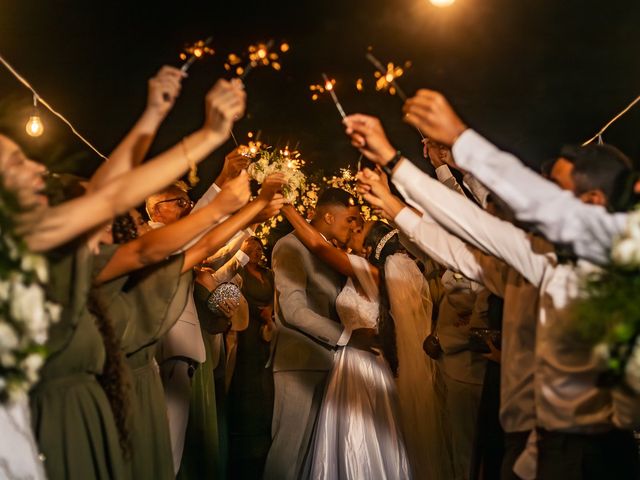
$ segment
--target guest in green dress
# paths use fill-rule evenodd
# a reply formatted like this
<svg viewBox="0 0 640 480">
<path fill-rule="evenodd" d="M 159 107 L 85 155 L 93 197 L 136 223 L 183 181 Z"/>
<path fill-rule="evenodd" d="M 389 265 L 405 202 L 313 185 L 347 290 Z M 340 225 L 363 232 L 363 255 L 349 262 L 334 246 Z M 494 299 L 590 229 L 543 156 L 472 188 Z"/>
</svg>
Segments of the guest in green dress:
<svg viewBox="0 0 640 480">
<path fill-rule="evenodd" d="M 184 307 L 192 280 L 192 272 L 181 273 L 185 255 L 174 255 L 160 263 L 107 282 L 94 289 L 94 295 L 102 312 L 114 325 L 116 334 L 126 355 L 126 363 L 131 378 L 129 430 L 130 434 L 131 454 L 127 461 L 133 478 L 151 478 L 161 480 L 172 480 L 174 476 L 167 412 L 162 384 L 154 357 L 157 342 L 176 321 Z M 104 245 L 98 257 L 109 255 L 118 246 Z"/>
<path fill-rule="evenodd" d="M 274 290 L 273 275 L 272 271 L 261 266 L 263 255 L 262 243 L 256 237 L 246 239 L 247 245 L 242 247 L 249 257 L 249 262 L 241 272 L 243 293 L 249 306 L 249 324 L 247 329 L 237 333 L 237 352 L 236 363 L 228 394 L 230 438 L 230 478 L 239 479 L 261 479 L 265 461 L 271 442 L 271 424 L 273 404 L 273 378 L 270 370 L 265 367 L 269 357 L 271 332 L 273 328 L 272 313 Z"/>
<path fill-rule="evenodd" d="M 47 291 L 48 298 L 64 307 L 60 320 L 51 328 L 46 346 L 49 356 L 40 373 L 40 381 L 30 393 L 30 401 L 34 431 L 40 448 L 46 458 L 44 463 L 48 478 L 52 480 L 61 479 L 126 479 L 131 477 L 125 464 L 115 420 L 108 398 L 97 379 L 103 372 L 106 355 L 103 339 L 96 323 L 96 319 L 88 310 L 89 291 L 95 274 L 101 270 L 101 263 L 94 260 L 85 243 L 85 239 L 79 239 L 49 253 L 50 279 Z"/>
</svg>

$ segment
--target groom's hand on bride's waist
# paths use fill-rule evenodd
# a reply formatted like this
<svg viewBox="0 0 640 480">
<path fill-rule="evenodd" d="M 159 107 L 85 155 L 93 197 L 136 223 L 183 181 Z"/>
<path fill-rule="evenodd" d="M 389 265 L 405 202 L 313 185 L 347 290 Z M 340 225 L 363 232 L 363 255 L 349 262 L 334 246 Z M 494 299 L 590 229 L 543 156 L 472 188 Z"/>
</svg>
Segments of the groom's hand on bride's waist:
<svg viewBox="0 0 640 480">
<path fill-rule="evenodd" d="M 375 355 L 379 355 L 380 341 L 377 330 L 369 328 L 360 328 L 352 331 L 348 344 L 348 346 L 369 352 Z"/>
</svg>

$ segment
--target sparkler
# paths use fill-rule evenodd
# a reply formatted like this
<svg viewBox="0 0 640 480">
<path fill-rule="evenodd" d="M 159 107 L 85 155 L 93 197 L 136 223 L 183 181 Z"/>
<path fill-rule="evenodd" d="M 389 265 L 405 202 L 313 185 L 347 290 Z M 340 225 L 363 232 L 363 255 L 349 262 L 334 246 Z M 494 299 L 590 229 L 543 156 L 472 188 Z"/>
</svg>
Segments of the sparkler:
<svg viewBox="0 0 640 480">
<path fill-rule="evenodd" d="M 228 71 L 234 70 L 241 80 L 244 80 L 253 69 L 259 66 L 270 66 L 277 71 L 281 70 L 282 66 L 280 62 L 280 54 L 288 52 L 291 47 L 286 43 L 282 43 L 279 48 L 280 53 L 271 49 L 274 47 L 274 39 L 266 43 L 259 43 L 255 45 L 250 45 L 248 49 L 248 61 L 245 66 L 241 66 L 242 60 L 240 56 L 233 53 L 229 54 L 224 68 Z"/>
<path fill-rule="evenodd" d="M 408 97 L 398 84 L 396 79 L 403 75 L 405 69 L 411 66 L 410 62 L 405 62 L 404 68 L 397 66 L 390 62 L 388 63 L 386 69 L 383 65 L 373 54 L 370 50 L 366 55 L 366 58 L 373 64 L 376 69 L 375 75 L 376 81 L 376 90 L 388 90 L 391 95 L 397 94 L 404 102 Z"/>
<path fill-rule="evenodd" d="M 329 92 L 330 95 L 339 113 L 343 120 L 346 118 L 346 114 L 341 104 L 340 103 L 334 90 L 335 79 L 329 79 L 327 75 L 324 73 L 322 74 L 324 82 L 324 89 L 320 91 L 320 93 Z"/>
<path fill-rule="evenodd" d="M 180 55 L 180 60 L 186 60 L 180 69 L 184 73 L 186 73 L 193 63 L 198 59 L 206 55 L 212 55 L 216 52 L 209 46 L 213 40 L 213 37 L 208 37 L 207 39 L 198 41 L 194 44 L 186 48 Z"/>
<path fill-rule="evenodd" d="M 390 94 L 397 94 L 398 96 L 403 102 L 407 100 L 407 96 L 397 83 L 396 78 L 397 78 L 403 75 L 404 71 L 401 67 L 394 66 L 394 64 L 389 62 L 386 69 L 383 65 L 373 54 L 370 48 L 365 57 L 373 64 L 376 69 L 375 76 L 377 80 L 376 83 L 376 90 L 388 90 Z M 424 144 L 426 138 L 419 128 L 415 127 L 420 135 Z M 405 64 L 405 69 L 410 67 L 411 63 L 407 61 Z M 426 151 L 426 144 L 425 146 L 425 153 Z"/>
<path fill-rule="evenodd" d="M 183 52 L 180 53 L 179 58 L 184 61 L 183 65 L 180 67 L 181 73 L 186 73 L 196 60 L 205 56 L 206 55 L 212 55 L 216 52 L 210 46 L 213 40 L 213 36 L 206 39 L 197 41 L 192 45 L 185 48 Z M 165 102 L 169 102 L 171 99 L 168 93 L 163 93 L 163 98 Z"/>
</svg>

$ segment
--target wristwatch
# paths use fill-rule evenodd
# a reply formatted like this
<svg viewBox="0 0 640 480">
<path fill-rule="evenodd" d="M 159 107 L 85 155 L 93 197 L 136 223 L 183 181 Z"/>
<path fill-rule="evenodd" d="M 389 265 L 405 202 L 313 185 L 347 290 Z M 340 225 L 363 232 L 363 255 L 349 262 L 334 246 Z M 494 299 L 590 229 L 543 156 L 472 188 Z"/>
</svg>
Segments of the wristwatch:
<svg viewBox="0 0 640 480">
<path fill-rule="evenodd" d="M 398 150 L 392 158 L 386 164 L 382 166 L 382 170 L 390 177 L 392 176 L 393 169 L 395 168 L 398 163 L 402 158 L 402 153 Z"/>
</svg>

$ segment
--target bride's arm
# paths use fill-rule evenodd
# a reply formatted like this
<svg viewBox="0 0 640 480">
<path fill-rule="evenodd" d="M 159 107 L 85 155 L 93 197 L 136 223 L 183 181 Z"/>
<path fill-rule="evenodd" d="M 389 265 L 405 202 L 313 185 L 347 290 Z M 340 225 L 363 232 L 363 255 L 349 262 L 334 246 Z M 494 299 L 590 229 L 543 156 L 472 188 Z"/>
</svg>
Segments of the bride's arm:
<svg viewBox="0 0 640 480">
<path fill-rule="evenodd" d="M 355 280 L 358 279 L 347 253 L 335 247 L 330 243 L 311 225 L 298 213 L 292 205 L 285 205 L 282 210 L 284 214 L 296 231 L 298 237 L 302 242 L 310 251 L 336 271 Z M 369 265 L 372 274 L 377 284 L 378 283 L 379 275 L 378 269 L 372 265 Z"/>
</svg>

